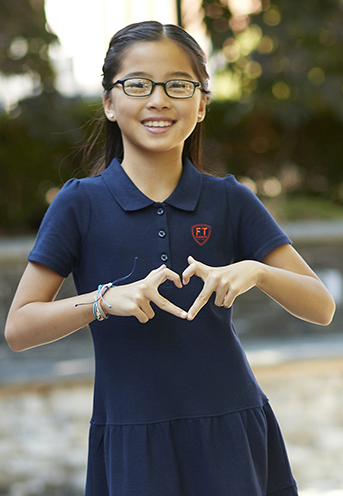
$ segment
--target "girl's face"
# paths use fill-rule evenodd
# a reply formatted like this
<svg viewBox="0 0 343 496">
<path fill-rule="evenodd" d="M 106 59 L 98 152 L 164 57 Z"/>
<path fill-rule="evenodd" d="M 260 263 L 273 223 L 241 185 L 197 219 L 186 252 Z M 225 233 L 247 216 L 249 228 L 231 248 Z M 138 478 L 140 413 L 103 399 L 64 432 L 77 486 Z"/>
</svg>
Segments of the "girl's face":
<svg viewBox="0 0 343 496">
<path fill-rule="evenodd" d="M 122 134 L 125 157 L 132 151 L 140 153 L 163 152 L 177 152 L 181 158 L 184 142 L 194 129 L 197 123 L 204 119 L 206 103 L 203 93 L 197 88 L 192 98 L 180 99 L 170 98 L 165 92 L 163 86 L 155 86 L 151 95 L 143 97 L 132 97 L 125 94 L 121 84 L 117 84 L 111 91 L 110 97 L 104 97 L 104 107 L 107 118 L 117 122 Z M 170 79 L 184 79 L 194 81 L 198 81 L 187 53 L 176 43 L 169 39 L 155 42 L 137 42 L 127 50 L 123 58 L 120 71 L 115 77 L 114 81 L 131 77 L 139 77 L 148 78 L 156 82 L 163 82 Z M 160 123 L 164 123 L 162 128 Z"/>
</svg>

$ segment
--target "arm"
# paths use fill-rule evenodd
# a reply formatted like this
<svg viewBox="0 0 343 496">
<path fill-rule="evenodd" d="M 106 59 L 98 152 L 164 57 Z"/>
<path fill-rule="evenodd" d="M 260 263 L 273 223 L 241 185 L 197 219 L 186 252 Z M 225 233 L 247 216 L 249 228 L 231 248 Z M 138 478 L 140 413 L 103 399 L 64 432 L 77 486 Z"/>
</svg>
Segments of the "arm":
<svg viewBox="0 0 343 496">
<path fill-rule="evenodd" d="M 55 297 L 63 282 L 63 277 L 42 264 L 30 262 L 19 285 L 7 318 L 5 329 L 5 337 L 10 347 L 15 351 L 20 351 L 54 341 L 66 336 L 85 326 L 94 320 L 92 304 L 96 296 L 97 290 L 87 294 L 55 301 Z M 188 314 L 158 294 L 158 286 L 168 279 L 173 281 L 178 288 L 182 287 L 179 276 L 164 266 L 153 271 L 144 279 L 131 284 L 113 287 L 106 294 L 106 300 L 111 304 L 112 308 L 103 307 L 104 311 L 113 315 L 128 316 L 135 316 L 141 323 L 145 323 L 155 315 L 150 303 L 151 301 L 164 310 L 180 318 L 186 318 Z M 74 307 L 79 303 L 89 303 L 91 304 Z"/>
<path fill-rule="evenodd" d="M 5 330 L 5 337 L 10 347 L 15 351 L 20 351 L 54 341 L 68 335 L 90 323 L 94 318 L 92 312 L 92 305 L 75 307 L 75 303 L 94 300 L 96 292 L 90 294 L 58 301 L 54 301 L 57 294 L 63 282 L 64 278 L 45 266 L 38 263 L 30 262 L 23 275 L 13 300 L 7 319 Z"/>
<path fill-rule="evenodd" d="M 204 281 L 204 287 L 188 313 L 188 319 L 192 320 L 202 307 L 206 304 L 212 293 L 216 292 L 215 304 L 219 306 L 230 307 L 237 296 L 256 286 L 264 292 L 292 314 L 304 320 L 321 325 L 327 325 L 331 322 L 335 309 L 334 300 L 323 284 L 298 253 L 287 243 L 273 250 L 261 262 L 247 260 L 224 267 L 210 267 L 195 261 L 191 256 L 189 260 L 190 266 L 183 272 L 183 283 L 187 284 L 192 276 L 196 275 Z"/>
<path fill-rule="evenodd" d="M 263 261 L 262 267 L 257 286 L 259 288 L 283 307 L 290 313 L 297 317 L 310 322 L 321 325 L 329 325 L 333 318 L 336 306 L 333 298 L 319 278 L 306 263 L 291 245 L 283 245 L 268 254 Z"/>
</svg>

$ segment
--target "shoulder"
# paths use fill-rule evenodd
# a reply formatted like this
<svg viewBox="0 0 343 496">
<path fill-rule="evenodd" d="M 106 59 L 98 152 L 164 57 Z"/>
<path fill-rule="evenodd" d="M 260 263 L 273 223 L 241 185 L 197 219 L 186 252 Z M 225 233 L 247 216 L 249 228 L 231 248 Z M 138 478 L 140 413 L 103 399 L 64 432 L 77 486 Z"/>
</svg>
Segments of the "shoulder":
<svg viewBox="0 0 343 496">
<path fill-rule="evenodd" d="M 224 191 L 228 197 L 229 201 L 232 200 L 242 202 L 251 200 L 260 202 L 259 201 L 256 195 L 246 186 L 242 184 L 231 174 L 226 175 L 225 177 L 221 177 L 215 176 L 208 174 L 202 174 L 203 178 L 203 185 L 206 187 L 212 188 L 219 193 L 219 191 Z"/>
<path fill-rule="evenodd" d="M 204 183 L 206 183 L 220 186 L 221 185 L 222 185 L 227 188 L 243 188 L 248 189 L 248 188 L 237 181 L 237 179 L 232 174 L 228 174 L 224 177 L 212 175 L 212 174 L 205 173 L 201 173 Z"/>
<path fill-rule="evenodd" d="M 88 203 L 102 184 L 100 176 L 93 176 L 95 177 L 83 178 L 79 179 L 73 178 L 67 181 L 62 187 L 56 196 L 52 203 L 52 205 L 60 203 L 71 205 L 78 205 Z"/>
</svg>

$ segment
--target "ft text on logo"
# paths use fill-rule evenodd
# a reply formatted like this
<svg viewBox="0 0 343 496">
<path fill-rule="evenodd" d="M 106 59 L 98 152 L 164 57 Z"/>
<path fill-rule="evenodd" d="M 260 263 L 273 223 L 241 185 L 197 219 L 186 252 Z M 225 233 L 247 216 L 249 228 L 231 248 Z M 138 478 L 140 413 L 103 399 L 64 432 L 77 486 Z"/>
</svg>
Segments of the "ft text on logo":
<svg viewBox="0 0 343 496">
<path fill-rule="evenodd" d="M 206 224 L 196 224 L 198 225 L 193 225 L 191 228 L 192 235 L 194 240 L 201 246 L 202 246 L 207 242 L 210 237 L 211 233 L 211 226 Z"/>
</svg>

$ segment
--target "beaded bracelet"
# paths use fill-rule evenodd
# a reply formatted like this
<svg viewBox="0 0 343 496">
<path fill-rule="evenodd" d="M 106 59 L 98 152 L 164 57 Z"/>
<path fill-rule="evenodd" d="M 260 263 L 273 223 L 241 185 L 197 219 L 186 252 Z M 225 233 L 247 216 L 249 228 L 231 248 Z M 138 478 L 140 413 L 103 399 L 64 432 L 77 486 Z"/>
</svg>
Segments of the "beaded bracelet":
<svg viewBox="0 0 343 496">
<path fill-rule="evenodd" d="M 93 315 L 98 321 L 102 321 L 109 318 L 109 314 L 104 312 L 101 306 L 101 301 L 109 308 L 113 308 L 103 297 L 106 292 L 112 287 L 116 285 L 117 283 L 122 281 L 130 277 L 133 273 L 135 269 L 138 257 L 135 257 L 134 262 L 133 268 L 129 274 L 123 277 L 119 278 L 112 282 L 103 285 L 99 285 L 97 291 L 96 297 L 93 306 Z M 88 303 L 79 303 L 75 304 L 75 307 L 90 304 L 93 302 Z"/>
</svg>

